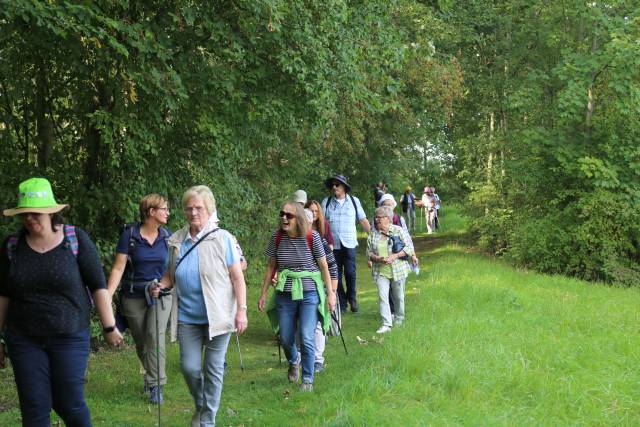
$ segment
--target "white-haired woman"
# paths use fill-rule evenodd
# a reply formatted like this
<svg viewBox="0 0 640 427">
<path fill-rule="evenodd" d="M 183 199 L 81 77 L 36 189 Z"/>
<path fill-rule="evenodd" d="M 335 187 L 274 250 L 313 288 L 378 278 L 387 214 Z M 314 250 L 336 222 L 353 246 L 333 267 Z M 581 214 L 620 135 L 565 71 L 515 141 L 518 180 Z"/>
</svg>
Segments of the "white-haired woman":
<svg viewBox="0 0 640 427">
<path fill-rule="evenodd" d="M 171 336 L 174 341 L 177 333 L 179 343 L 181 370 L 195 403 L 196 411 L 192 419 L 192 426 L 213 426 L 219 405 L 223 382 L 225 356 L 231 332 L 243 333 L 247 327 L 246 287 L 241 268 L 241 260 L 232 235 L 217 226 L 215 197 L 207 186 L 200 185 L 189 188 L 182 197 L 182 205 L 188 224 L 169 237 L 169 267 L 161 281 L 161 288 L 177 287 L 176 296 L 171 315 Z M 156 288 L 154 295 L 158 295 L 160 290 Z"/>
<path fill-rule="evenodd" d="M 404 287 L 406 279 L 410 271 L 410 264 L 401 258 L 405 256 L 411 257 L 414 252 L 413 244 L 407 232 L 401 227 L 392 224 L 393 212 L 389 207 L 383 206 L 375 209 L 375 229 L 372 229 L 367 241 L 367 257 L 372 264 L 372 274 L 378 289 L 379 302 L 382 325 L 376 332 L 382 334 L 390 331 L 394 323 L 392 319 L 389 303 L 389 290 L 391 287 L 395 306 L 395 326 L 401 326 L 405 318 L 404 295 Z M 403 249 L 397 253 L 393 253 L 392 241 L 398 237 L 404 245 Z"/>
</svg>

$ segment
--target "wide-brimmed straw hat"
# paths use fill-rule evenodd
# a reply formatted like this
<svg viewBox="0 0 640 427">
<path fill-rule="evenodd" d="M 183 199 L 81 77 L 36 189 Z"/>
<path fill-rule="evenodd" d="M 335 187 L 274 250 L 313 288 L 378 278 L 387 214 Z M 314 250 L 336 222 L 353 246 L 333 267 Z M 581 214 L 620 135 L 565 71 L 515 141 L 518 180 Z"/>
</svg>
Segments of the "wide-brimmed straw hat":
<svg viewBox="0 0 640 427">
<path fill-rule="evenodd" d="M 12 216 L 24 213 L 44 213 L 49 214 L 59 212 L 69 206 L 66 204 L 58 204 L 55 200 L 51 185 L 47 179 L 43 178 L 31 178 L 19 184 L 18 201 L 17 207 L 12 209 L 5 209 L 3 212 L 4 216 Z"/>
<path fill-rule="evenodd" d="M 331 189 L 331 184 L 335 181 L 339 182 L 345 186 L 346 193 L 351 191 L 351 187 L 347 182 L 346 176 L 338 174 L 340 175 L 335 175 L 325 180 L 325 186 L 329 189 Z"/>
</svg>

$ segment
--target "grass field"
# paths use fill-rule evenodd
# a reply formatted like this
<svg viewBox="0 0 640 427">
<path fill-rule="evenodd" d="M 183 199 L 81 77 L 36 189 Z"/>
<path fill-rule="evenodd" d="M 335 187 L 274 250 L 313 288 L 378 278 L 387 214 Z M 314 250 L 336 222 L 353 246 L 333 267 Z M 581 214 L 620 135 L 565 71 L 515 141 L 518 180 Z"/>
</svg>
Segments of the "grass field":
<svg viewBox="0 0 640 427">
<path fill-rule="evenodd" d="M 465 221 L 453 211 L 444 211 L 441 232 L 431 236 L 420 234 L 416 240 L 422 265 L 420 276 L 411 275 L 407 285 L 407 323 L 381 338 L 374 336 L 379 323 L 376 292 L 362 256 L 358 268 L 360 314 L 345 314 L 343 326 L 349 352 L 346 356 L 339 338 L 331 338 L 326 349 L 327 369 L 316 377 L 314 393 L 302 393 L 286 382 L 286 361 L 279 365 L 277 351 L 265 316 L 255 310 L 259 279 L 250 279 L 250 330 L 240 339 L 246 371 L 241 373 L 233 337 L 227 354 L 229 365 L 217 420 L 220 426 L 399 426 L 450 425 L 640 425 L 640 348 L 638 344 L 640 291 L 608 287 L 560 277 L 551 277 L 517 270 L 497 260 L 475 253 L 465 242 Z M 118 351 L 101 351 L 91 356 L 86 393 L 95 426 L 152 426 L 157 424 L 155 408 L 147 404 L 141 390 L 142 381 L 133 348 Z M 191 416 L 192 404 L 178 366 L 178 346 L 171 346 L 168 364 L 169 380 L 162 412 L 163 426 L 187 426 Z M 0 371 L 0 426 L 19 425 L 19 411 L 10 369 Z"/>
</svg>

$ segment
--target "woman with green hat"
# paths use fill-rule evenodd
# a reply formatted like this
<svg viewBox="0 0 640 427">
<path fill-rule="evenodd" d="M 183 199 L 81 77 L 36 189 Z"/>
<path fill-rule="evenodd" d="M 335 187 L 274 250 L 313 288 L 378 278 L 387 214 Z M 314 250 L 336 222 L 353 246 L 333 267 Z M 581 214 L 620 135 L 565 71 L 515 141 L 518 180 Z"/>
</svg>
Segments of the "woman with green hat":
<svg viewBox="0 0 640 427">
<path fill-rule="evenodd" d="M 104 336 L 109 344 L 119 346 L 122 342 L 122 336 L 116 327 L 102 268 L 95 245 L 83 230 L 65 224 L 60 212 L 69 205 L 56 203 L 49 181 L 43 178 L 32 178 L 20 183 L 17 208 L 3 210 L 5 216 L 19 216 L 23 226 L 20 231 L 6 239 L 0 250 L 0 330 L 4 331 L 18 392 L 23 426 L 49 426 L 52 407 L 68 426 L 91 426 L 90 415 L 84 396 L 84 382 L 89 352 L 91 302 L 94 303 L 102 324 Z M 4 367 L 5 343 L 0 345 L 0 367 Z"/>
</svg>

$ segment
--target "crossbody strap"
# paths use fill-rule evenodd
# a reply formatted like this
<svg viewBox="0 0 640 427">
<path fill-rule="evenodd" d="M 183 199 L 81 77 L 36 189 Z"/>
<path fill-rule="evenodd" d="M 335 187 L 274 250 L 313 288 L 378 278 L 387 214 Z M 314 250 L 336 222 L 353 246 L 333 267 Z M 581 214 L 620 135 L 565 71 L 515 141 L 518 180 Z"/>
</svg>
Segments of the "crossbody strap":
<svg viewBox="0 0 640 427">
<path fill-rule="evenodd" d="M 191 251 L 197 247 L 206 237 L 219 230 L 219 228 L 210 231 L 203 235 L 194 245 L 190 247 L 184 255 L 180 258 L 176 264 L 174 271 L 175 272 L 183 260 L 189 255 Z"/>
</svg>

